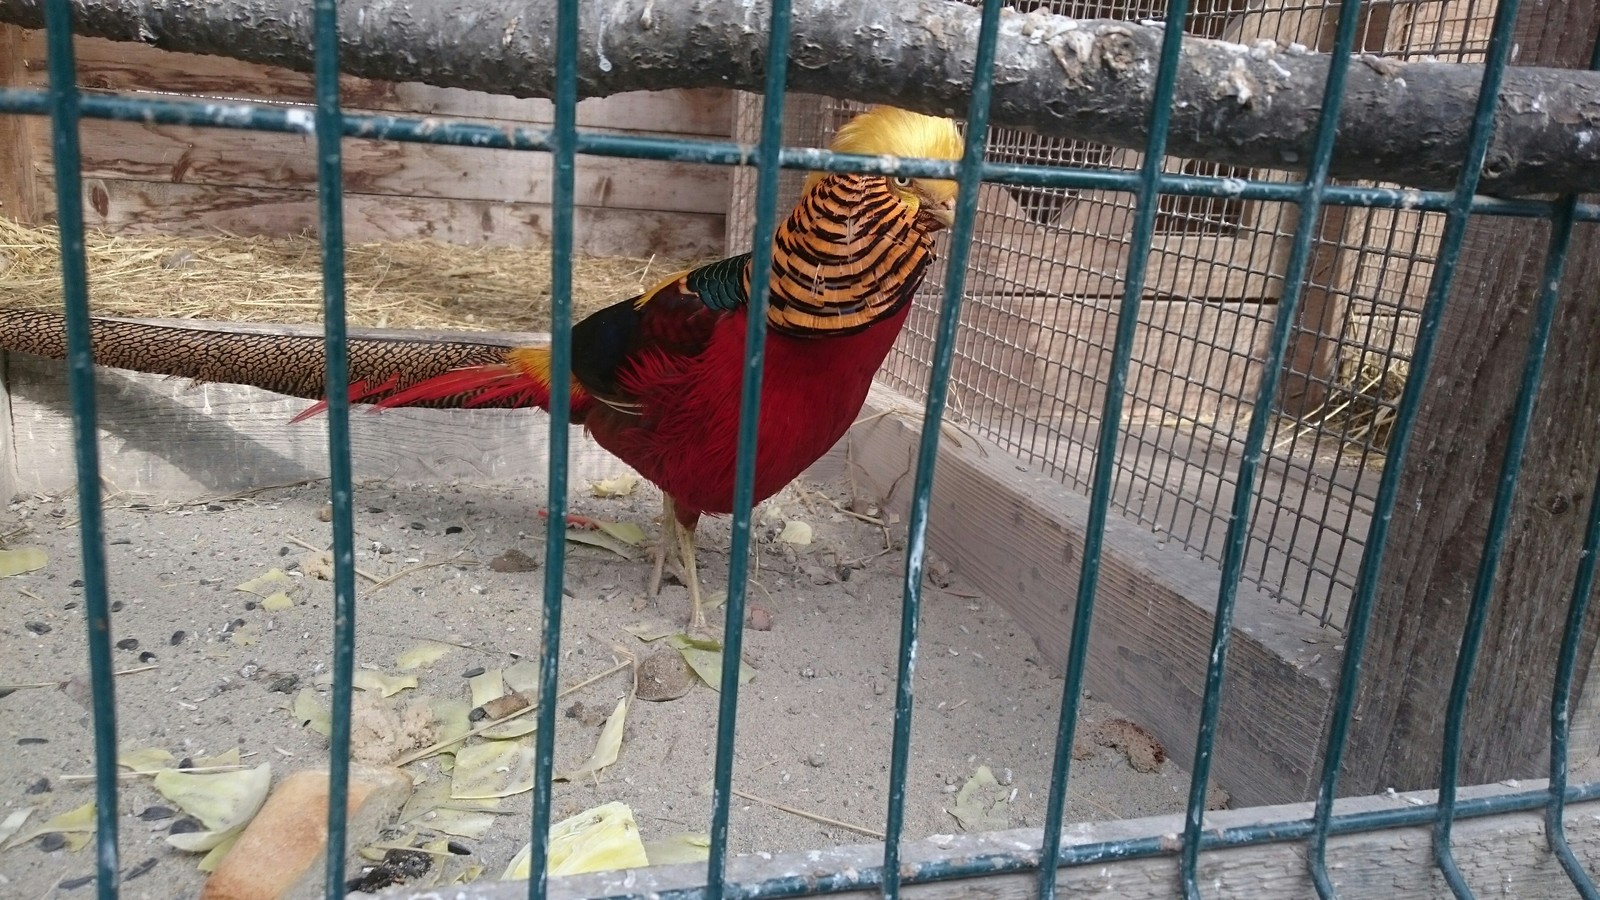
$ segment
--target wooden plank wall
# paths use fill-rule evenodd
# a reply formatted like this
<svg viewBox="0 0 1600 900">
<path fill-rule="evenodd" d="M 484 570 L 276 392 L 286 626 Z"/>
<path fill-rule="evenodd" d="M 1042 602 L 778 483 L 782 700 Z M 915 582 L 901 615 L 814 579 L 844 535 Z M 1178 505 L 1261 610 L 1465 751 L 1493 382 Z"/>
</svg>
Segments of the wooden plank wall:
<svg viewBox="0 0 1600 900">
<path fill-rule="evenodd" d="M 303 135 L 84 120 L 83 131 L 86 218 L 89 225 L 113 231 L 175 233 L 219 229 L 242 234 L 285 234 L 316 229 L 313 138 Z M 548 154 L 351 139 L 345 142 L 346 235 L 353 241 L 431 237 L 462 244 L 522 245 L 549 236 L 551 166 Z M 576 240 L 579 252 L 591 255 L 702 257 L 721 253 L 730 186 L 727 168 L 583 156 L 577 166 Z M 80 38 L 77 49 L 81 84 L 94 90 L 143 91 L 300 104 L 311 100 L 310 78 L 301 73 L 217 57 L 172 53 L 133 43 Z M 469 120 L 503 127 L 548 125 L 553 119 L 551 103 L 461 90 L 345 77 L 341 92 L 348 110 Z M 579 107 L 579 126 L 636 134 L 725 138 L 731 134 L 731 96 L 724 90 L 641 92 L 582 102 Z M 48 129 L 34 127 L 20 143 L 35 191 L 48 191 L 54 178 Z M 23 32 L 21 84 L 42 87 L 45 77 L 42 32 Z"/>
</svg>

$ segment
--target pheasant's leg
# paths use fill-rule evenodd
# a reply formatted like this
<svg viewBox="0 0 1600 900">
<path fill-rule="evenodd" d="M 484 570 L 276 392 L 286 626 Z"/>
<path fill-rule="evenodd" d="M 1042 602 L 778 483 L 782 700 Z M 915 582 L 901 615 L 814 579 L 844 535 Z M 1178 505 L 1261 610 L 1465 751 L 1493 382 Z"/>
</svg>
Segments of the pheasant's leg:
<svg viewBox="0 0 1600 900">
<path fill-rule="evenodd" d="M 678 548 L 683 567 L 685 581 L 690 595 L 691 613 L 689 627 L 693 630 L 704 629 L 706 625 L 702 604 L 698 578 L 695 551 L 695 524 L 679 524 L 677 530 Z"/>
<path fill-rule="evenodd" d="M 663 578 L 665 564 L 670 545 L 674 544 L 679 528 L 674 503 L 670 495 L 663 495 L 663 514 L 661 518 L 661 531 L 654 550 L 653 567 L 648 589 L 649 596 L 658 596 Z"/>
</svg>

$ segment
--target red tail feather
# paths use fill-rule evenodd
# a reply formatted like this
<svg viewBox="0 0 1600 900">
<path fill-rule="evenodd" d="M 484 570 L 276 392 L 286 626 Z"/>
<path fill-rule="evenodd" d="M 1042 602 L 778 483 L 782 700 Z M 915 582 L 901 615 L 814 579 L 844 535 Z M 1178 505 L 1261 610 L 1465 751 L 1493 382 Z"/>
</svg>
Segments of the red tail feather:
<svg viewBox="0 0 1600 900">
<path fill-rule="evenodd" d="M 550 394 L 548 372 L 548 348 L 537 347 L 508 350 L 506 363 L 455 369 L 397 390 L 402 378 L 398 373 L 376 386 L 365 380 L 351 384 L 349 396 L 352 403 L 371 403 L 378 410 L 395 407 L 422 406 L 453 408 L 548 408 Z M 587 394 L 574 382 L 571 394 L 573 421 L 579 422 L 590 398 Z M 294 423 L 321 413 L 328 407 L 323 400 L 294 417 Z"/>
</svg>

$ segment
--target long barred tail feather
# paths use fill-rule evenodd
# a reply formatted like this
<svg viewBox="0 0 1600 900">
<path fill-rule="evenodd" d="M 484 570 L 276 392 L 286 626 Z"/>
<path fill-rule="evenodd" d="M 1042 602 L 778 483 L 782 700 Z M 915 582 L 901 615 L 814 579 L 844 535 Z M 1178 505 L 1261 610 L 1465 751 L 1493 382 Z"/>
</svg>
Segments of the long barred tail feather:
<svg viewBox="0 0 1600 900">
<path fill-rule="evenodd" d="M 347 342 L 351 402 L 373 404 L 380 408 L 416 406 L 443 408 L 501 408 L 546 407 L 549 396 L 548 349 L 484 341 L 355 336 Z M 261 333 L 243 328 L 192 326 L 113 319 L 95 319 L 91 331 L 95 363 L 110 367 L 193 379 L 199 382 L 242 384 L 319 402 L 295 417 L 298 422 L 325 410 L 325 348 L 320 334 Z M 0 348 L 58 359 L 66 357 L 64 319 L 59 313 L 25 310 L 0 310 Z M 572 403 L 575 422 L 587 406 L 589 397 L 574 384 Z"/>
</svg>

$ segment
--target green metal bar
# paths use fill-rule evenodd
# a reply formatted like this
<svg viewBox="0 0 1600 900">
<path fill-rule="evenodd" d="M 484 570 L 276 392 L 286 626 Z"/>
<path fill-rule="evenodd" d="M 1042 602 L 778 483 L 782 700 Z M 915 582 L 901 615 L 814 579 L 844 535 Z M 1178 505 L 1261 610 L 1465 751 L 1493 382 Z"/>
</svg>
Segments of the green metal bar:
<svg viewBox="0 0 1600 900">
<path fill-rule="evenodd" d="M 1561 646 L 1559 651 L 1550 709 L 1551 746 L 1549 800 L 1546 810 L 1546 833 L 1549 844 L 1583 900 L 1600 900 L 1600 890 L 1577 858 L 1566 837 L 1564 816 L 1568 777 L 1571 694 L 1586 617 L 1594 583 L 1597 555 L 1600 551 L 1600 474 L 1597 474 L 1596 487 L 1591 492 L 1591 507 Z M 1561 199 L 1552 225 L 1551 248 L 1565 247 L 1570 238 L 1577 195 L 1570 195 Z M 1563 276 L 1564 256 L 1551 252 L 1542 289 L 1554 293 Z M 1592 70 L 1600 70 L 1600 39 L 1596 39 L 1588 66 Z"/>
<path fill-rule="evenodd" d="M 322 254 L 326 383 L 333 566 L 334 612 L 328 817 L 328 851 L 325 862 L 324 895 L 339 898 L 345 893 L 345 857 L 351 729 L 350 715 L 353 680 L 356 610 L 353 534 L 353 482 L 350 446 L 342 203 L 342 173 L 337 10 L 335 0 L 314 0 L 315 99 L 314 124 L 316 139 L 320 240 Z"/>
<path fill-rule="evenodd" d="M 922 885 L 1036 870 L 1038 853 L 1023 850 L 1014 852 L 988 853 L 903 863 L 902 886 Z M 741 897 L 751 900 L 832 894 L 880 888 L 883 880 L 881 866 L 830 872 L 818 871 L 782 876 L 741 886 Z M 1147 859 L 1173 855 L 1168 837 L 1155 834 L 1132 838 L 1076 844 L 1062 848 L 1061 867 L 1082 867 L 1135 859 Z M 1317 825 L 1310 819 L 1292 819 L 1207 831 L 1202 838 L 1202 850 L 1208 851 L 1298 841 L 1310 836 Z M 1330 819 L 1331 835 L 1353 834 L 1430 824 L 1436 813 L 1436 804 L 1337 814 Z M 1458 807 L 1458 819 L 1473 819 L 1544 808 L 1550 798 L 1545 790 L 1534 790 L 1463 800 Z M 699 887 L 651 893 L 652 900 L 700 900 L 705 894 Z M 1566 799 L 1574 803 L 1600 799 L 1600 782 L 1567 791 Z M 633 898 L 638 895 L 624 894 L 615 896 Z"/>
<path fill-rule="evenodd" d="M 1314 817 L 1317 827 L 1311 841 L 1313 879 L 1322 898 L 1335 896 L 1325 862 L 1327 831 L 1353 710 L 1389 527 L 1413 427 L 1431 362 L 1436 334 L 1454 273 L 1493 125 L 1493 113 L 1509 51 L 1518 0 L 1502 0 L 1497 10 L 1484 76 L 1469 137 L 1469 149 L 1455 194 L 1447 214 L 1434 275 L 1423 309 L 1409 377 L 1402 394 L 1366 542 L 1366 549 L 1358 574 L 1346 636 L 1346 649 L 1323 761 L 1323 776 Z"/>
<path fill-rule="evenodd" d="M 753 225 L 750 294 L 746 311 L 745 366 L 741 385 L 724 636 L 712 800 L 712 816 L 705 897 L 717 900 L 730 893 L 740 895 L 727 882 L 728 831 L 736 734 L 740 663 L 742 656 L 757 443 L 766 335 L 766 317 L 777 215 L 779 156 L 782 145 L 782 121 L 792 21 L 790 0 L 771 0 L 761 125 L 757 153 L 758 170 Z"/>
<path fill-rule="evenodd" d="M 1251 514 L 1257 471 L 1263 459 L 1263 446 L 1272 420 L 1285 356 L 1302 294 L 1314 239 L 1322 212 L 1352 49 L 1359 24 L 1360 2 L 1343 2 L 1340 9 L 1310 169 L 1304 182 L 1298 219 L 1264 369 L 1238 467 L 1226 537 L 1219 590 L 1187 804 L 1181 868 L 1186 896 L 1199 897 L 1197 871 L 1210 772 L 1215 746 L 1226 663 L 1241 573 L 1251 532 Z"/>
<path fill-rule="evenodd" d="M 120 96 L 93 94 L 81 98 L 84 117 L 145 123 L 308 133 L 311 126 L 300 109 L 238 102 L 208 102 L 132 99 Z M 542 152 L 551 150 L 550 131 L 543 129 L 503 129 L 471 123 L 346 113 L 342 119 L 345 137 Z M 727 165 L 754 165 L 751 148 L 725 141 L 579 133 L 576 148 L 580 154 L 637 159 Z M 1005 185 L 1134 192 L 1141 182 L 1139 173 L 986 161 L 982 168 L 982 181 Z M 929 160 L 894 160 L 805 148 L 783 148 L 778 159 L 783 169 L 873 173 L 949 179 L 960 177 L 957 163 Z M 1157 181 L 1160 193 L 1186 196 L 1223 197 L 1251 201 L 1300 202 L 1303 189 L 1300 184 L 1162 173 Z M 1328 185 L 1324 193 L 1324 205 L 1445 212 L 1455 200 L 1455 192 L 1419 191 L 1398 188 Z M 1556 210 L 1553 202 L 1475 196 L 1471 212 L 1481 215 L 1550 218 Z M 48 115 L 49 100 L 42 91 L 0 88 L 0 112 Z M 1600 221 L 1600 203 L 1577 204 L 1575 222 Z"/>
<path fill-rule="evenodd" d="M 992 93 L 992 78 L 1001 13 L 1001 0 L 984 0 L 958 184 L 955 221 L 949 245 L 949 256 L 918 451 L 906 542 L 906 555 L 902 591 L 901 624 L 885 834 L 882 893 L 887 900 L 900 897 L 901 844 L 912 738 L 913 686 L 917 655 L 922 581 L 926 557 L 926 537 L 942 422 L 951 370 L 962 297 L 976 216 Z"/>
<path fill-rule="evenodd" d="M 1072 754 L 1109 508 L 1126 384 L 1158 206 L 1160 182 L 1188 0 L 1171 0 L 1168 7 L 1149 121 L 1149 133 L 1135 191 L 1137 202 L 1124 292 L 1120 308 L 1093 467 L 1089 510 L 1058 724 L 1050 790 L 1047 803 L 1039 873 L 1040 900 L 1052 900 L 1056 895 L 1056 872 L 1061 852 L 1061 834 L 1070 783 Z"/>
<path fill-rule="evenodd" d="M 540 684 L 531 821 L 531 845 L 528 896 L 532 900 L 546 895 L 548 875 L 548 834 L 553 802 L 553 765 L 563 599 L 570 419 L 570 393 L 563 387 L 571 382 L 571 306 L 574 223 L 578 36 L 578 0 L 563 0 L 557 5 L 554 122 L 551 139 L 553 173 L 552 196 L 551 346 L 547 491 L 547 521 L 540 665 Z"/>
<path fill-rule="evenodd" d="M 1549 790 L 1546 811 L 1546 832 L 1549 844 L 1584 900 L 1600 900 L 1600 892 L 1574 853 L 1566 837 L 1564 816 L 1568 786 L 1571 694 L 1584 625 L 1595 581 L 1596 561 L 1600 553 L 1600 474 L 1597 474 L 1581 556 L 1557 664 L 1557 671 L 1551 705 L 1551 749 Z"/>
<path fill-rule="evenodd" d="M 116 713 L 110 614 L 106 569 L 96 426 L 97 408 L 91 343 L 81 186 L 80 97 L 76 82 L 71 9 L 68 0 L 48 0 L 45 6 L 49 95 L 67 337 L 67 362 L 73 426 L 87 642 L 92 691 L 91 705 L 94 749 L 97 897 L 112 900 L 118 896 L 120 884 L 118 834 Z"/>
</svg>

